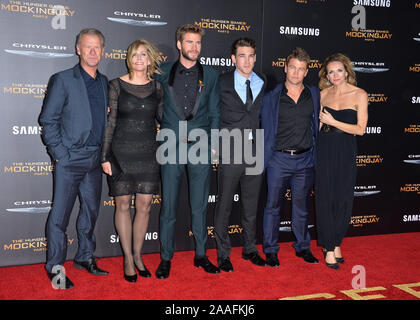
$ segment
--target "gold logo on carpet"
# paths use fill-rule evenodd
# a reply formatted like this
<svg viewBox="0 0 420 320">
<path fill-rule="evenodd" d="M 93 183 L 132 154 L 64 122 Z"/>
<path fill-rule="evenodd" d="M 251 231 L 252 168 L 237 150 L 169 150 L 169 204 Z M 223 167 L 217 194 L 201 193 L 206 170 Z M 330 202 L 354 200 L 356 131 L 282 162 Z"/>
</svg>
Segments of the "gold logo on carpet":
<svg viewBox="0 0 420 320">
<path fill-rule="evenodd" d="M 322 300 L 327 299 L 342 300 L 340 294 L 344 295 L 344 298 L 349 298 L 353 300 L 367 300 L 384 299 L 388 299 L 385 295 L 389 290 L 394 291 L 397 289 L 404 292 L 404 294 L 409 294 L 419 299 L 420 299 L 420 282 L 415 283 L 403 284 L 396 285 L 392 285 L 392 287 L 388 289 L 382 286 L 366 288 L 347 290 L 340 290 L 337 294 L 325 293 L 318 293 L 298 296 L 281 298 L 278 300 Z M 384 294 L 372 294 L 375 291 L 380 291 Z M 370 292 L 371 294 L 365 294 Z"/>
</svg>

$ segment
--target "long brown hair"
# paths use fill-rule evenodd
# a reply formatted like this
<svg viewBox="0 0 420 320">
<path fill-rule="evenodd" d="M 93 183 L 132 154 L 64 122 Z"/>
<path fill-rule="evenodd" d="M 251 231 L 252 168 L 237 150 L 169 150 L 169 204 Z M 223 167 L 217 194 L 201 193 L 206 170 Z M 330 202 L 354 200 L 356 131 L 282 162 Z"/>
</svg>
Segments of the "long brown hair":
<svg viewBox="0 0 420 320">
<path fill-rule="evenodd" d="M 348 74 L 347 80 L 348 84 L 357 85 L 356 76 L 354 71 L 353 66 L 349 58 L 343 54 L 337 53 L 327 57 L 324 61 L 321 69 L 318 74 L 320 79 L 319 84 L 319 88 L 322 90 L 331 86 L 332 86 L 327 77 L 327 66 L 332 62 L 341 62 L 345 69 Z"/>
</svg>

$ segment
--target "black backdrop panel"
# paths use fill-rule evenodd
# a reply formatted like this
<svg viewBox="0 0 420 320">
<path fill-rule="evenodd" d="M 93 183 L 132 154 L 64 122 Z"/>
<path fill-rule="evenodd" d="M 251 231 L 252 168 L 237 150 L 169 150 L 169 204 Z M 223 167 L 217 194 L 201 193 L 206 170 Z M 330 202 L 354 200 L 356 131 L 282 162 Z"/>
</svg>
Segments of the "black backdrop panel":
<svg viewBox="0 0 420 320">
<path fill-rule="evenodd" d="M 357 159 L 358 171 L 353 214 L 348 236 L 420 231 L 420 152 L 419 148 L 420 126 L 420 93 L 418 84 L 420 71 L 420 26 L 418 20 L 420 5 L 418 1 L 395 1 L 270 0 L 196 1 L 176 0 L 172 1 L 158 0 L 89 1 L 69 0 L 58 3 L 49 0 L 23 1 L 0 0 L 0 58 L 2 69 L 0 75 L 0 104 L 2 111 L 0 122 L 1 149 L 0 158 L 0 266 L 40 263 L 45 262 L 46 252 L 45 224 L 52 202 L 52 182 L 53 166 L 40 137 L 41 130 L 38 119 L 49 77 L 54 73 L 71 67 L 79 61 L 75 51 L 75 36 L 84 27 L 97 27 L 106 37 L 105 55 L 98 69 L 112 79 L 126 73 L 125 61 L 126 49 L 133 40 L 144 38 L 153 42 L 159 47 L 162 62 L 176 60 L 178 55 L 175 44 L 175 29 L 185 23 L 198 23 L 205 31 L 200 62 L 214 67 L 223 73 L 234 69 L 230 55 L 230 46 L 235 39 L 245 36 L 255 38 L 258 44 L 256 69 L 268 75 L 270 88 L 284 79 L 284 64 L 288 53 L 296 46 L 306 48 L 312 59 L 306 83 L 317 84 L 319 70 L 325 57 L 338 51 L 349 56 L 355 67 L 359 86 L 368 92 L 370 101 L 368 127 L 364 136 L 358 137 L 359 155 Z M 97 240 L 96 256 L 100 257 L 122 255 L 113 220 L 114 205 L 104 178 L 102 194 L 102 206 L 95 233 Z M 176 250 L 190 250 L 195 247 L 191 232 L 187 182 L 183 181 L 176 228 Z M 159 252 L 159 213 L 161 202 L 161 195 L 154 195 L 149 226 L 144 247 L 144 253 Z M 208 247 L 214 249 L 213 220 L 214 210 L 217 199 L 217 167 L 214 166 L 207 219 L 209 236 Z M 229 230 L 233 245 L 241 245 L 240 193 L 235 195 Z M 290 229 L 290 194 L 286 193 L 279 242 L 294 240 Z M 73 259 L 77 246 L 75 223 L 79 207 L 76 202 L 68 230 L 68 259 Z M 352 22 L 358 13 L 352 13 L 353 7 L 359 4 L 364 6 L 366 21 L 365 29 L 353 30 Z M 266 185 L 261 190 L 258 220 L 258 242 L 262 240 L 262 220 L 266 191 Z M 316 239 L 316 221 L 312 205 L 309 223 L 312 238 Z M 62 5 L 56 9 L 65 16 L 55 16 L 54 5 Z"/>
</svg>

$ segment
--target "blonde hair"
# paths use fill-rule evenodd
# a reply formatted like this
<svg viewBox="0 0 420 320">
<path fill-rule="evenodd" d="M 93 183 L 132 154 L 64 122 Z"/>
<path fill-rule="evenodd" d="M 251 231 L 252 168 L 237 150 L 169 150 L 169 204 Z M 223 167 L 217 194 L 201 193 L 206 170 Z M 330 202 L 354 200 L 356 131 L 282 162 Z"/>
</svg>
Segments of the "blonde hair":
<svg viewBox="0 0 420 320">
<path fill-rule="evenodd" d="M 127 66 L 129 74 L 129 78 L 132 79 L 133 69 L 132 65 L 131 60 L 133 56 L 139 47 L 139 46 L 143 45 L 146 49 L 148 57 L 150 61 L 150 65 L 147 68 L 147 75 L 149 80 L 153 80 L 154 73 L 161 74 L 162 72 L 159 67 L 160 63 L 159 51 L 154 44 L 144 39 L 139 39 L 130 44 L 127 50 L 126 61 Z"/>
<path fill-rule="evenodd" d="M 340 62 L 344 65 L 345 70 L 348 74 L 347 81 L 348 83 L 357 86 L 356 76 L 354 71 L 353 66 L 349 58 L 343 54 L 339 53 L 331 55 L 325 59 L 321 68 L 318 75 L 320 79 L 319 84 L 319 88 L 322 90 L 331 86 L 332 86 L 327 77 L 327 66 L 332 62 Z"/>
</svg>

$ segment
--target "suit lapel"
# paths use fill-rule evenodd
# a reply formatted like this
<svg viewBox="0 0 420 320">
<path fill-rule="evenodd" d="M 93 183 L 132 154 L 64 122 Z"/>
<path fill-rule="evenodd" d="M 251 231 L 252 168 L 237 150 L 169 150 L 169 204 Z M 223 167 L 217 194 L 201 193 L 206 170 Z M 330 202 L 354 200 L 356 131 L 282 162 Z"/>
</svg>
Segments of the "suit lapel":
<svg viewBox="0 0 420 320">
<path fill-rule="evenodd" d="M 266 75 L 261 74 L 257 72 L 255 72 L 259 78 L 263 80 L 263 86 L 262 86 L 260 91 L 258 95 L 254 99 L 255 102 L 260 96 L 260 95 L 264 94 L 264 93 L 266 86 L 267 80 L 265 76 Z"/>
<path fill-rule="evenodd" d="M 273 120 L 274 132 L 278 133 L 277 132 L 278 128 L 279 107 L 281 94 L 283 88 L 283 84 L 281 84 L 278 86 L 278 90 L 276 93 L 275 98 L 275 102 L 273 110 Z"/>
<path fill-rule="evenodd" d="M 235 98 L 238 102 L 239 103 L 245 107 L 245 105 L 240 97 L 237 92 L 235 88 L 235 80 L 234 71 L 229 74 L 230 76 L 228 83 L 229 83 L 229 90 L 232 91 Z"/>
<path fill-rule="evenodd" d="M 257 72 L 255 72 L 258 77 L 263 81 L 263 84 L 258 95 L 254 98 L 254 102 L 257 101 L 264 93 L 266 86 L 267 81 L 265 75 L 261 74 Z M 253 108 L 251 107 L 255 107 L 254 103 L 251 106 L 250 110 L 247 111 L 249 111 Z"/>
<path fill-rule="evenodd" d="M 320 108 L 319 95 L 317 94 L 317 90 L 313 87 L 309 87 L 311 94 L 312 97 L 314 110 L 313 114 L 313 118 L 314 136 L 316 137 L 318 133 L 319 128 L 319 124 L 318 120 Z"/>
<path fill-rule="evenodd" d="M 108 89 L 108 85 L 106 77 L 101 75 L 100 73 L 100 78 L 102 86 L 104 98 L 105 103 L 104 108 L 105 121 L 104 122 L 105 127 L 106 127 L 107 119 L 107 115 L 108 99 L 108 94 L 107 96 Z"/>
<path fill-rule="evenodd" d="M 179 62 L 179 60 L 173 64 L 173 65 L 170 71 L 168 82 L 168 86 L 171 99 L 179 117 L 181 118 L 179 119 L 185 119 L 185 117 L 181 109 L 180 108 L 178 103 L 176 94 L 173 86 L 175 77 L 175 75 Z"/>
<path fill-rule="evenodd" d="M 89 112 L 86 112 L 85 115 L 89 121 L 89 125 L 92 125 L 91 109 L 90 105 L 87 91 L 85 83 L 81 74 L 80 68 L 81 68 L 79 64 L 73 68 L 74 76 L 76 81 L 78 92 L 80 92 L 80 97 L 82 105 L 87 106 Z"/>
<path fill-rule="evenodd" d="M 197 61 L 198 71 L 198 76 L 197 93 L 195 102 L 194 107 L 192 112 L 192 116 L 196 116 L 194 115 L 196 114 L 200 103 L 200 99 L 205 86 L 204 79 L 204 74 L 202 65 Z"/>
<path fill-rule="evenodd" d="M 177 97 L 173 86 L 176 72 L 178 64 L 179 64 L 179 60 L 174 63 L 171 69 L 169 76 L 168 82 L 168 86 L 171 97 L 176 109 L 178 114 L 181 119 L 185 119 L 185 115 L 184 115 L 182 110 L 179 106 L 177 101 Z M 206 84 L 204 81 L 204 73 L 202 65 L 197 61 L 198 70 L 198 74 L 197 93 L 193 109 L 192 114 L 193 117 L 197 113 L 200 102 L 201 97 Z"/>
</svg>

